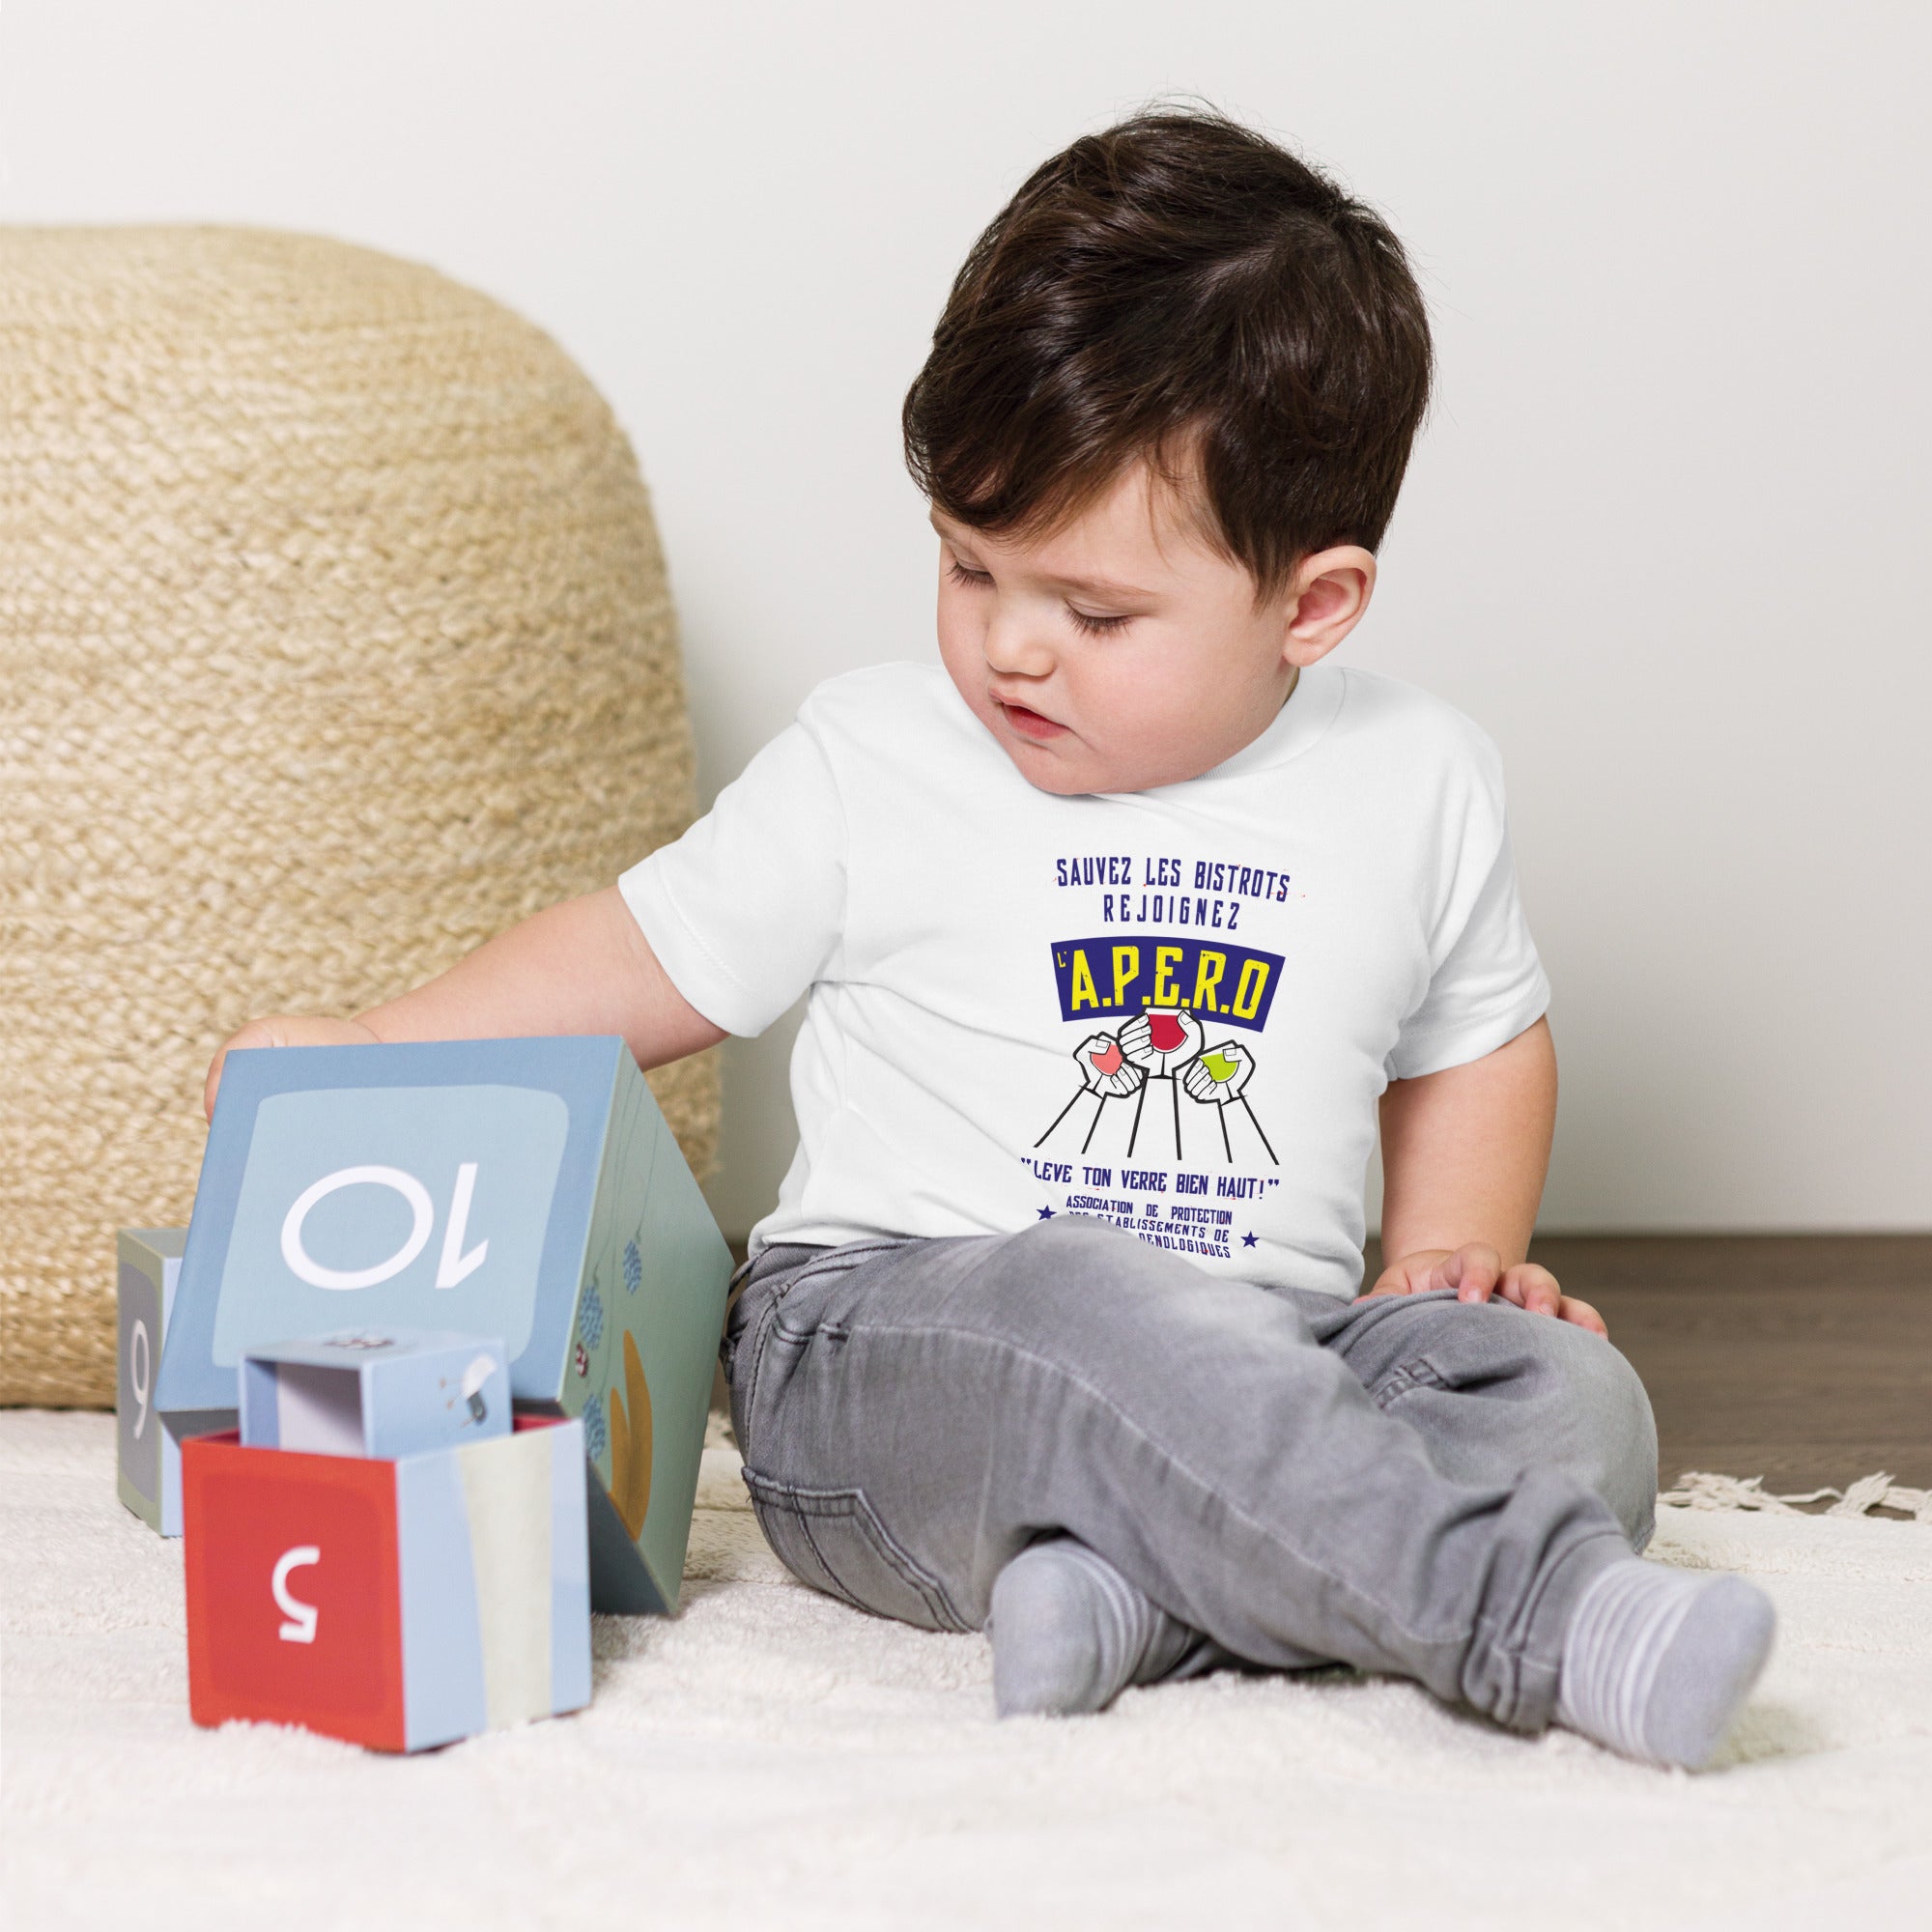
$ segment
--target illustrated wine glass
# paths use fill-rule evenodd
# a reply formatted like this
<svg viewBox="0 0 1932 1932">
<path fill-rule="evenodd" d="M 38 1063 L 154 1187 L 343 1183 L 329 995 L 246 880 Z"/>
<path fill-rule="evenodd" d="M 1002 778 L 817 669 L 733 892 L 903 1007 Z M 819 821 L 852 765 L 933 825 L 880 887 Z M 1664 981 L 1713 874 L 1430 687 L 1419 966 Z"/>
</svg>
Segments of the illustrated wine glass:
<svg viewBox="0 0 1932 1932">
<path fill-rule="evenodd" d="M 1117 1038 L 1100 1032 L 1083 1040 L 1073 1055 L 1083 1083 L 1035 1145 L 1036 1149 L 1044 1144 L 1085 1094 L 1094 1094 L 1099 1097 L 1080 1151 L 1087 1152 L 1109 1099 L 1125 1097 L 1144 1088 L 1145 1070 L 1126 1057 Z"/>
<path fill-rule="evenodd" d="M 1243 1092 L 1254 1070 L 1255 1063 L 1251 1050 L 1231 1038 L 1202 1052 L 1186 1069 L 1181 1080 L 1191 1097 L 1198 1102 L 1216 1106 L 1227 1158 L 1232 1165 L 1234 1159 L 1225 1110 L 1232 1104 L 1238 1104 L 1247 1115 L 1273 1165 L 1280 1162 Z"/>
<path fill-rule="evenodd" d="M 1199 1052 L 1203 1037 L 1201 1027 L 1190 1012 L 1177 1009 L 1151 1009 L 1123 1024 L 1118 1038 L 1127 1058 L 1145 1070 L 1148 1079 L 1166 1079 L 1170 1084 L 1176 1159 L 1182 1157 L 1178 1073 Z M 1129 1157 L 1134 1151 L 1147 1092 L 1144 1087 L 1137 1104 L 1128 1149 Z"/>
</svg>

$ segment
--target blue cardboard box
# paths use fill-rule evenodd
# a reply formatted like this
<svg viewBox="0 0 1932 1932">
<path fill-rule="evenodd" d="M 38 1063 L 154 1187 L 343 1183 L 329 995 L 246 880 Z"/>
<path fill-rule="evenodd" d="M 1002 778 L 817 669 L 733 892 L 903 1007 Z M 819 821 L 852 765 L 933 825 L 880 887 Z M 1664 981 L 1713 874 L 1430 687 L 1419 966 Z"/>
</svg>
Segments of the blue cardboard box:
<svg viewBox="0 0 1932 1932">
<path fill-rule="evenodd" d="M 233 1053 L 226 1063 L 156 1387 L 162 1415 L 235 1412 L 242 1356 L 297 1336 L 404 1328 L 501 1336 L 513 1399 L 531 1412 L 582 1418 L 590 1471 L 589 1530 L 592 1600 L 600 1610 L 666 1612 L 677 1604 L 731 1258 L 645 1082 L 621 1038 L 596 1037 L 270 1049 Z"/>
<path fill-rule="evenodd" d="M 163 1415 L 156 1406 L 156 1381 L 165 1333 L 176 1294 L 186 1229 L 120 1230 L 117 1238 L 117 1491 L 126 1506 L 164 1536 L 182 1534 L 180 1462 L 182 1436 L 221 1426 L 222 1412 Z"/>
<path fill-rule="evenodd" d="M 390 1460 L 510 1433 L 511 1415 L 508 1376 L 501 1342 L 461 1335 L 364 1330 L 243 1352 L 240 1381 L 240 1435 L 243 1446 Z"/>
</svg>

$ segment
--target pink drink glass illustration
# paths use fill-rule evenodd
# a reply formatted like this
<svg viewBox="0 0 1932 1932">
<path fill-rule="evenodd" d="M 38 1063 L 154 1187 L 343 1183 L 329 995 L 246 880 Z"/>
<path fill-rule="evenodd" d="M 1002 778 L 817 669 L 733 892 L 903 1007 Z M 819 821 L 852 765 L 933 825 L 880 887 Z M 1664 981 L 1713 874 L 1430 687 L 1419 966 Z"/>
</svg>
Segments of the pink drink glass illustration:
<svg viewBox="0 0 1932 1932">
<path fill-rule="evenodd" d="M 1037 1148 L 1049 1138 L 1084 1094 L 1093 1094 L 1099 1097 L 1080 1151 L 1087 1152 L 1109 1099 L 1124 1097 L 1142 1089 L 1146 1077 L 1141 1067 L 1126 1059 L 1118 1040 L 1105 1034 L 1094 1034 L 1083 1041 L 1073 1054 L 1083 1083 L 1034 1146 Z"/>
</svg>

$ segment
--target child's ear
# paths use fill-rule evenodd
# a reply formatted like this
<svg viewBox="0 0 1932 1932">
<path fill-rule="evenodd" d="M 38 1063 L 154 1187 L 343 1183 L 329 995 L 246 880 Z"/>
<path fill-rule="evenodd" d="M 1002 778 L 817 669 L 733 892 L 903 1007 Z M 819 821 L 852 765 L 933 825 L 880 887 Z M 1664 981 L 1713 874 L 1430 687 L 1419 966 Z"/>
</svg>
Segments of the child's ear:
<svg viewBox="0 0 1932 1932">
<path fill-rule="evenodd" d="M 1361 546 L 1341 545 L 1314 554 L 1301 560 L 1283 597 L 1283 661 L 1299 668 L 1312 666 L 1334 650 L 1359 622 L 1367 609 L 1376 583 L 1377 564 L 1374 555 Z"/>
</svg>

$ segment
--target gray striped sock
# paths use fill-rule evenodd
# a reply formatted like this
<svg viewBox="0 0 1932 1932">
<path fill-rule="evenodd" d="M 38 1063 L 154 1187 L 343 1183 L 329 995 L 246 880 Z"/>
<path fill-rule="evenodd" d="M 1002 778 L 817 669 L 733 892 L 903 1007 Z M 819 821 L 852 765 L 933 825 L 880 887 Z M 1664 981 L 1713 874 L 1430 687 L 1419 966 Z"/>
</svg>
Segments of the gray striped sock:
<svg viewBox="0 0 1932 1932">
<path fill-rule="evenodd" d="M 1626 1755 L 1645 1761 L 1698 1770 L 1711 1758 L 1765 1665 L 1775 1634 L 1775 1612 L 1765 1593 L 1736 1576 L 1699 1577 L 1633 1558 L 1609 1565 L 1588 1584 L 1572 1616 L 1561 1664 L 1555 1721 Z"/>
<path fill-rule="evenodd" d="M 1128 1685 L 1163 1676 L 1195 1638 L 1195 1634 L 1161 1610 L 1103 1558 L 1072 1537 L 1062 1537 L 1033 1545 L 1009 1563 L 994 1583 L 987 1628 L 993 1646 L 995 1702 L 999 1716 L 1068 1716 L 1103 1711 Z"/>
</svg>

